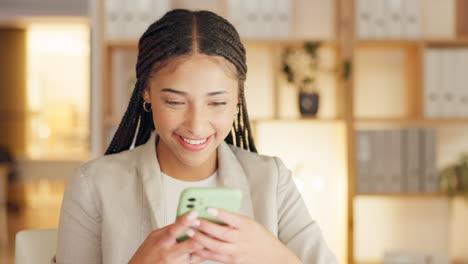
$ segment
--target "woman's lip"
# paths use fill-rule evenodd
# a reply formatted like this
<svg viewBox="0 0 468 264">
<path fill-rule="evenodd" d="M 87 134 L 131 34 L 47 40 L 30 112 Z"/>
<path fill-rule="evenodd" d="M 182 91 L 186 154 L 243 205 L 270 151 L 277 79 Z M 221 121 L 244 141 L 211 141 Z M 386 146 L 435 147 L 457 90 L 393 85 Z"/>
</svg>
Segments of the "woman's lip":
<svg viewBox="0 0 468 264">
<path fill-rule="evenodd" d="M 180 137 L 191 140 L 203 140 L 209 138 L 209 137 L 197 139 L 187 137 L 179 135 L 178 136 Z"/>
<path fill-rule="evenodd" d="M 204 149 L 211 141 L 213 137 L 213 135 L 209 136 L 205 142 L 201 144 L 195 145 L 190 144 L 184 141 L 180 135 L 176 135 L 177 139 L 184 148 L 190 151 L 200 151 Z"/>
</svg>

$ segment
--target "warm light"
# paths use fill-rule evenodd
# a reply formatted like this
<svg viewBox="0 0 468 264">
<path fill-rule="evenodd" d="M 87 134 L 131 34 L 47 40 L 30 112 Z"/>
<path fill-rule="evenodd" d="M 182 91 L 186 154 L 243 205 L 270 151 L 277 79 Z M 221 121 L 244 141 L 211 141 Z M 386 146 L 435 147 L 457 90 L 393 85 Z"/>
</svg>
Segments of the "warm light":
<svg viewBox="0 0 468 264">
<path fill-rule="evenodd" d="M 279 157 L 292 172 L 293 179 L 304 200 L 312 218 L 317 221 L 329 246 L 337 256 L 340 263 L 346 263 L 346 232 L 347 224 L 346 220 L 347 212 L 346 202 L 347 196 L 346 155 L 345 129 L 343 123 L 318 123 L 303 121 L 258 121 L 255 126 L 256 136 L 256 144 L 260 153 Z"/>
<path fill-rule="evenodd" d="M 26 207 L 34 209 L 55 208 L 59 208 L 61 204 L 63 198 L 63 194 L 65 189 L 66 183 L 58 180 L 41 179 L 34 181 L 28 181 L 24 182 L 25 198 Z"/>
<path fill-rule="evenodd" d="M 90 66 L 89 62 L 90 50 L 89 26 L 81 23 L 61 23 L 59 24 L 31 24 L 27 30 L 27 95 L 28 109 L 27 152 L 30 158 L 39 159 L 68 159 L 85 158 L 89 152 L 89 108 Z"/>
<path fill-rule="evenodd" d="M 74 55 L 81 56 L 85 54 L 89 54 L 90 49 L 89 44 L 89 30 L 87 25 L 83 24 L 33 24 L 28 27 L 28 39 L 33 42 L 33 45 L 28 45 L 28 50 L 33 53 L 41 53 L 62 54 L 66 56 Z"/>
<path fill-rule="evenodd" d="M 50 135 L 50 128 L 46 125 L 41 125 L 39 128 L 39 137 L 43 139 L 47 139 Z"/>
<path fill-rule="evenodd" d="M 297 177 L 293 178 L 294 181 L 300 193 L 303 194 L 304 192 L 304 186 L 303 181 L 299 178 L 295 178 Z"/>
</svg>

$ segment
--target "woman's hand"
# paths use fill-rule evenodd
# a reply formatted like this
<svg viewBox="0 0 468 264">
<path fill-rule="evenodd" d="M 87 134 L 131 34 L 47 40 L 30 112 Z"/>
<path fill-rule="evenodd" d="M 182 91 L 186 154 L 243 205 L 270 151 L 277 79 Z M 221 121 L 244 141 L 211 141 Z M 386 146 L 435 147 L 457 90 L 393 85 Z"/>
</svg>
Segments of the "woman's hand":
<svg viewBox="0 0 468 264">
<path fill-rule="evenodd" d="M 191 237 L 191 240 L 203 245 L 203 249 L 198 250 L 193 254 L 199 258 L 208 259 L 227 264 L 271 263 L 279 263 L 283 264 L 292 263 L 301 263 L 298 257 L 285 246 L 275 237 L 265 229 L 262 225 L 247 217 L 235 214 L 219 209 L 210 208 L 207 212 L 217 219 L 228 225 L 218 225 L 206 220 L 200 219 L 201 223 L 197 230 L 192 228 L 187 231 L 187 235 Z"/>
<path fill-rule="evenodd" d="M 203 248 L 204 247 L 196 242 L 196 241 L 189 239 L 181 243 L 176 242 L 177 236 L 188 229 L 191 226 L 196 226 L 200 225 L 200 221 L 197 218 L 198 215 L 196 211 L 192 211 L 179 218 L 176 222 L 163 228 L 151 232 L 135 253 L 129 263 L 132 264 L 142 264 L 149 263 L 153 264 L 162 263 L 172 263 L 176 264 L 181 263 L 185 264 L 190 263 L 199 263 L 205 260 L 203 257 L 193 255 L 194 252 Z"/>
</svg>

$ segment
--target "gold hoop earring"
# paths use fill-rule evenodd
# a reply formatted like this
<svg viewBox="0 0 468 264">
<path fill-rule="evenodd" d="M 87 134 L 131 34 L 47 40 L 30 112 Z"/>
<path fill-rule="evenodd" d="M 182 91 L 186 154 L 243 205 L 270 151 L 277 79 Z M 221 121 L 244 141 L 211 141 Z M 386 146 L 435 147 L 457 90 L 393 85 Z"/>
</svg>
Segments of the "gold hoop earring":
<svg viewBox="0 0 468 264">
<path fill-rule="evenodd" d="M 145 112 L 150 112 L 151 110 L 151 104 L 149 103 L 143 102 L 143 108 Z M 149 104 L 149 109 L 148 107 Z"/>
</svg>

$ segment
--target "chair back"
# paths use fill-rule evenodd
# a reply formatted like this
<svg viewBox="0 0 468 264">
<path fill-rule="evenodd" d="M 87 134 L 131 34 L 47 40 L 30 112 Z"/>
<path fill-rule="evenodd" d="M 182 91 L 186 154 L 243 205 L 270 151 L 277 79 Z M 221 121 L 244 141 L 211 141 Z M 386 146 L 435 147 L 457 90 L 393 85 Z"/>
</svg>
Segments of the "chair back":
<svg viewBox="0 0 468 264">
<path fill-rule="evenodd" d="M 34 230 L 22 230 L 16 234 L 15 259 L 15 264 L 30 264 L 34 263 L 41 264 L 49 264 L 54 256 L 56 251 L 57 241 L 57 229 L 36 229 Z"/>
</svg>

